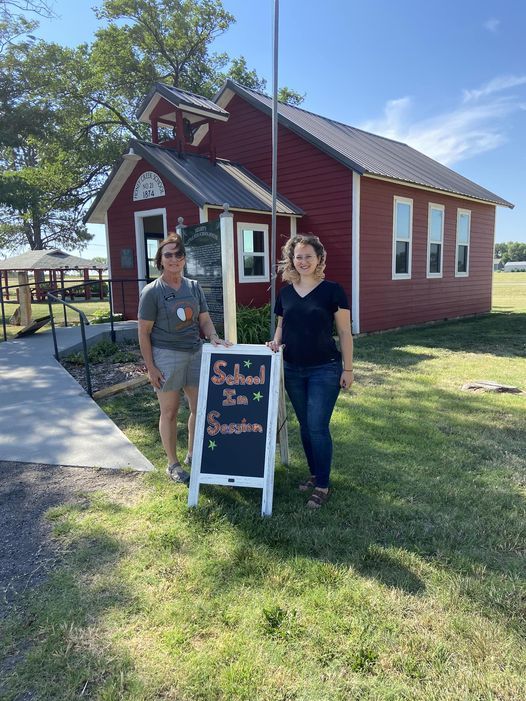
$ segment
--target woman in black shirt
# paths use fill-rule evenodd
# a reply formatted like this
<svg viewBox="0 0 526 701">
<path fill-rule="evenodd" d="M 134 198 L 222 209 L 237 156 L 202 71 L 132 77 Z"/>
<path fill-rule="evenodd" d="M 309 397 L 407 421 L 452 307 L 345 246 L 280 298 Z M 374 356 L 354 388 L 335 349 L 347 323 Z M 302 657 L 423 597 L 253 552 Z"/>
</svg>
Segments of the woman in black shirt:
<svg viewBox="0 0 526 701">
<path fill-rule="evenodd" d="M 267 344 L 274 352 L 284 345 L 284 369 L 286 389 L 300 424 L 301 437 L 311 476 L 299 485 L 301 491 L 313 490 L 307 503 L 308 508 L 318 508 L 327 501 L 329 494 L 329 481 L 332 457 L 332 441 L 329 425 L 340 388 L 349 389 L 353 381 L 352 359 L 353 349 L 349 305 L 344 291 L 340 285 L 324 279 L 326 252 L 318 237 L 311 235 L 298 235 L 291 238 L 283 248 L 279 269 L 282 273 L 282 279 L 291 283 L 282 289 L 276 302 L 275 309 L 278 321 L 273 340 Z M 334 322 L 339 336 L 341 353 L 337 348 L 332 334 Z"/>
</svg>

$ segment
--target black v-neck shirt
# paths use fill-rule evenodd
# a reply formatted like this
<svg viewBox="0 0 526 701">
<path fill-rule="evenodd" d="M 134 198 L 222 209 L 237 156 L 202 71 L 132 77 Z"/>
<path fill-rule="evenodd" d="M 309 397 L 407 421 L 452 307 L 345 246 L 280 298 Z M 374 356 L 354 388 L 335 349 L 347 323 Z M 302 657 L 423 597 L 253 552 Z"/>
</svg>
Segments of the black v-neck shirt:
<svg viewBox="0 0 526 701">
<path fill-rule="evenodd" d="M 324 364 L 336 360 L 341 360 L 341 355 L 336 346 L 333 336 L 334 313 L 341 309 L 350 309 L 347 297 L 342 287 L 337 283 L 324 280 L 303 298 L 298 294 L 291 283 L 281 290 L 275 304 L 275 314 L 282 317 L 282 342 L 285 346 L 284 353 L 284 360 L 293 364 L 304 367 Z"/>
</svg>

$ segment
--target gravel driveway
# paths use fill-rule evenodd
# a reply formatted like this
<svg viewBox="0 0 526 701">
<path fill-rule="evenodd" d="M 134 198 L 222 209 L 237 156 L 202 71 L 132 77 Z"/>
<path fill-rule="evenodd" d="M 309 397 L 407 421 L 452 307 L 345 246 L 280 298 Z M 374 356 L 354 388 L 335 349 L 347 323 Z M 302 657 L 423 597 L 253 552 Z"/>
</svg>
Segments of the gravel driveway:
<svg viewBox="0 0 526 701">
<path fill-rule="evenodd" d="M 111 494 L 112 499 L 121 500 L 135 499 L 138 491 L 142 491 L 141 474 L 100 469 L 42 465 L 0 461 L 0 617 L 5 616 L 20 594 L 42 582 L 50 570 L 60 563 L 62 554 L 59 545 L 51 537 L 52 524 L 45 519 L 45 512 L 51 507 L 71 503 L 78 503 L 81 492 L 102 491 Z"/>
</svg>

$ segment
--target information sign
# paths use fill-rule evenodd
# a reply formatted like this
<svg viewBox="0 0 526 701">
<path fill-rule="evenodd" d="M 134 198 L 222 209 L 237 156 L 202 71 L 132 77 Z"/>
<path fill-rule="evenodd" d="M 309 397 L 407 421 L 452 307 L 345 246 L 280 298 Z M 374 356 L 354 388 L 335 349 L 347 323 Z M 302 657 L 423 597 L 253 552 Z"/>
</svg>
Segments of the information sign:
<svg viewBox="0 0 526 701">
<path fill-rule="evenodd" d="M 223 327 L 223 290 L 220 219 L 194 226 L 185 227 L 183 231 L 183 239 L 186 251 L 186 261 L 185 276 L 197 280 L 205 293 L 211 317 L 215 324 Z"/>
</svg>

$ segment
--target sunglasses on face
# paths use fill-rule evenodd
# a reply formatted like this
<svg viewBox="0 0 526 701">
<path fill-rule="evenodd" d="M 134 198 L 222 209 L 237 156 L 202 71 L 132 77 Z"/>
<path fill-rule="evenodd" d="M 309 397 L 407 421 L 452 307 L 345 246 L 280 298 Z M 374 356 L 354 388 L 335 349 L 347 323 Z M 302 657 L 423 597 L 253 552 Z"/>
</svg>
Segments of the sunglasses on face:
<svg viewBox="0 0 526 701">
<path fill-rule="evenodd" d="M 175 259 L 180 260 L 185 257 L 185 253 L 181 252 L 182 251 L 179 251 L 175 252 L 163 252 L 163 257 L 168 259 L 173 258 L 177 258 Z"/>
</svg>

